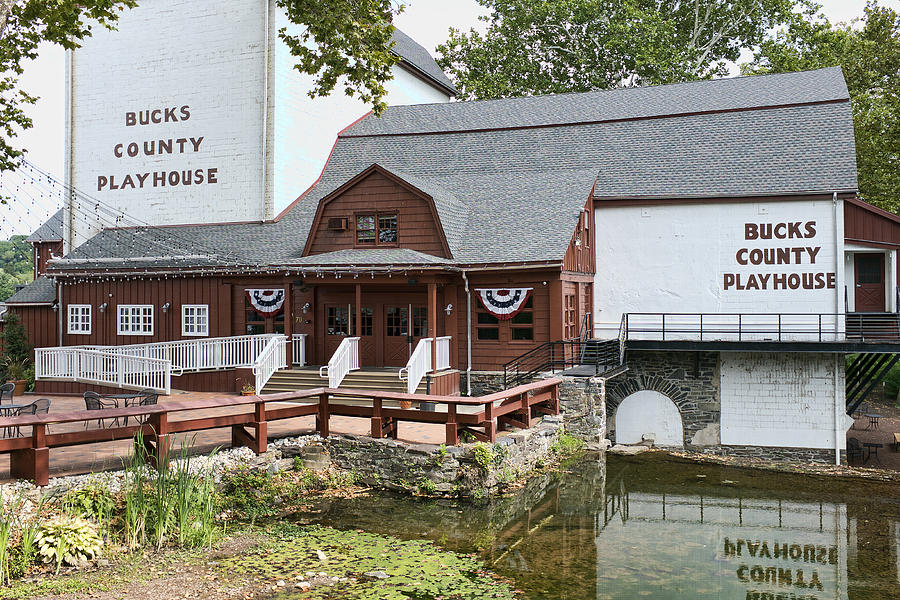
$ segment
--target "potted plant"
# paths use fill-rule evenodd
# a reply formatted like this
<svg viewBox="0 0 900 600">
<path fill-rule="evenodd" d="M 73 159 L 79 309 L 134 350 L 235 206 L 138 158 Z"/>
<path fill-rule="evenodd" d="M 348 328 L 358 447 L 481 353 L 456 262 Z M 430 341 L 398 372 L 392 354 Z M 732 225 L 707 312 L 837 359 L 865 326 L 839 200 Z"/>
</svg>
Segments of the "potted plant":
<svg viewBox="0 0 900 600">
<path fill-rule="evenodd" d="M 7 357 L 4 363 L 4 369 L 8 382 L 15 383 L 15 388 L 13 392 L 13 396 L 20 396 L 24 394 L 27 382 L 26 378 L 26 373 L 28 366 L 26 362 L 22 360 Z"/>
<path fill-rule="evenodd" d="M 243 385 L 241 389 L 241 396 L 247 396 L 254 395 L 256 392 L 254 385 L 248 382 Z"/>
</svg>

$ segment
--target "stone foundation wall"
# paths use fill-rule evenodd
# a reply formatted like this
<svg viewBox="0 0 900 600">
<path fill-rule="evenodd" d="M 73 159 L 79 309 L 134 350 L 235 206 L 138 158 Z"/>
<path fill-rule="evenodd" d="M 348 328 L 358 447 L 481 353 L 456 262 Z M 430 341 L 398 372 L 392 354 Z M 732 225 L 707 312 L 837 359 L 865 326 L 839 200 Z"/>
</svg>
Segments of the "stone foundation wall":
<svg viewBox="0 0 900 600">
<path fill-rule="evenodd" d="M 729 456 L 755 458 L 770 461 L 835 464 L 835 458 L 834 449 L 798 448 L 782 447 L 742 446 L 730 446 L 718 446 L 704 447 L 702 452 L 724 456 Z M 840 453 L 841 464 L 847 464 L 845 450 Z"/>
<path fill-rule="evenodd" d="M 464 370 L 460 372 L 460 391 L 461 395 L 480 396 L 504 390 L 503 372 L 479 371 L 475 371 L 471 372 L 471 394 L 467 394 L 467 378 Z"/>
<path fill-rule="evenodd" d="M 574 377 L 561 377 L 562 381 L 559 388 L 561 413 L 567 432 L 591 444 L 597 444 L 606 438 L 607 432 L 606 406 L 600 390 L 600 384 L 588 378 Z"/>
<path fill-rule="evenodd" d="M 685 445 L 687 449 L 719 444 L 720 400 L 720 374 L 719 353 L 707 352 L 628 351 L 626 361 L 629 371 L 609 383 L 606 406 L 609 428 L 610 439 L 614 440 L 614 416 L 617 406 L 628 396 L 641 390 L 654 390 L 670 398 L 678 408 L 682 417 Z"/>
<path fill-rule="evenodd" d="M 457 496 L 476 498 L 490 497 L 503 492 L 508 485 L 528 474 L 549 459 L 561 429 L 561 418 L 547 417 L 538 425 L 530 429 L 500 437 L 495 444 L 468 444 L 452 447 L 421 444 L 410 444 L 389 439 L 377 439 L 361 436 L 333 435 L 316 445 L 304 449 L 303 461 L 319 452 L 325 454 L 332 465 L 342 470 L 357 474 L 364 485 L 396 491 L 424 493 L 430 495 Z"/>
</svg>

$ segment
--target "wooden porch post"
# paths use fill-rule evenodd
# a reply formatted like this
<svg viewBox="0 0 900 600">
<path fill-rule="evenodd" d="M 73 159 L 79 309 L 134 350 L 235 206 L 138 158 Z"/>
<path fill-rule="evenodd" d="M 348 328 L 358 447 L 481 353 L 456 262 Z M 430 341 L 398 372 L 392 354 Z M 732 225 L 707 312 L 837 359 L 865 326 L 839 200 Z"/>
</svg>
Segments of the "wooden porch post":
<svg viewBox="0 0 900 600">
<path fill-rule="evenodd" d="M 437 329 L 436 325 L 437 317 L 437 283 L 429 283 L 427 288 L 428 292 L 427 308 L 428 330 L 428 336 L 432 339 L 431 366 L 431 372 L 437 372 Z"/>
<path fill-rule="evenodd" d="M 353 334 L 358 338 L 361 334 L 362 329 L 361 318 L 362 314 L 361 309 L 361 284 L 357 283 L 355 286 L 355 312 L 356 326 Z"/>
</svg>

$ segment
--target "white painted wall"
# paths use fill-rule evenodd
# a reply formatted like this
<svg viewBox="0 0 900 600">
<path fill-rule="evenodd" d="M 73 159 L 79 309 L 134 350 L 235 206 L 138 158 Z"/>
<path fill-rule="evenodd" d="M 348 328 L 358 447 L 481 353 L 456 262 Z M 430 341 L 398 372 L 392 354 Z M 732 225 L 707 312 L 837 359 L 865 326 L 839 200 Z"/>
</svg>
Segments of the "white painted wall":
<svg viewBox="0 0 900 600">
<path fill-rule="evenodd" d="M 116 33 L 99 28 L 72 56 L 70 183 L 92 199 L 81 201 L 73 215 L 76 244 L 90 237 L 120 211 L 139 223 L 162 224 L 255 220 L 265 217 L 261 195 L 263 187 L 262 143 L 265 19 L 260 0 L 233 0 L 227 3 L 192 0 L 152 0 L 122 14 Z M 143 149 L 144 142 L 203 137 L 196 152 L 190 143 L 185 144 L 185 152 L 152 156 L 116 157 L 116 145 L 135 142 Z M 191 170 L 204 169 L 204 183 L 187 186 L 153 185 L 153 173 Z M 179 122 L 127 126 L 126 113 L 175 107 Z M 114 190 L 109 184 L 101 185 L 100 177 L 113 177 L 114 185 L 122 185 L 129 173 L 135 186 Z M 189 106 L 190 119 L 181 121 L 181 106 Z M 137 174 L 151 173 L 141 189 Z M 209 169 L 215 169 L 216 183 L 208 183 Z M 98 218 L 86 218 L 86 213 L 102 213 Z M 97 210 L 96 201 L 112 210 Z"/>
<path fill-rule="evenodd" d="M 371 107 L 358 99 L 345 95 L 339 83 L 332 96 L 311 100 L 307 94 L 313 87 L 313 78 L 300 74 L 293 69 L 294 61 L 287 46 L 275 37 L 272 42 L 274 78 L 274 187 L 270 191 L 272 195 L 270 202 L 276 212 L 285 208 L 317 180 L 335 142 L 338 132 L 369 112 Z M 386 84 L 386 103 L 394 105 L 449 102 L 450 96 L 411 74 L 406 68 L 395 64 L 392 70 L 393 80 Z M 279 11 L 274 18 L 274 31 L 283 27 L 293 30 L 297 28 Z"/>
<path fill-rule="evenodd" d="M 839 406 L 843 408 L 845 401 L 845 375 L 840 363 L 844 358 L 839 355 L 794 353 L 721 353 L 721 442 L 725 445 L 746 445 L 833 449 L 835 442 L 835 382 L 837 386 Z M 838 444 L 841 449 L 845 448 L 845 434 L 854 421 L 840 409 Z"/>
<path fill-rule="evenodd" d="M 596 242 L 597 272 L 594 283 L 595 321 L 600 337 L 614 337 L 624 312 L 713 313 L 833 313 L 843 310 L 843 259 L 836 267 L 835 256 L 843 257 L 843 201 L 837 203 L 837 237 L 835 233 L 835 208 L 829 199 L 820 201 L 795 201 L 759 203 L 723 202 L 653 206 L 605 207 L 600 202 L 596 209 L 597 237 Z M 817 249 L 814 264 L 806 251 L 801 257 L 801 264 L 741 265 L 736 261 L 739 249 L 768 250 L 793 247 Z M 775 224 L 799 222 L 804 234 L 806 222 L 814 222 L 815 236 L 801 239 L 746 240 L 745 223 Z M 834 273 L 834 288 L 812 289 L 772 289 L 774 275 Z M 769 275 L 768 289 L 737 289 L 737 285 L 725 286 L 725 274 L 740 276 L 743 285 L 751 274 L 758 278 Z"/>
<path fill-rule="evenodd" d="M 682 446 L 684 442 L 682 417 L 675 403 L 666 396 L 654 390 L 642 390 L 628 396 L 618 406 L 615 413 L 615 433 L 616 443 L 633 444 L 640 442 L 644 434 L 652 434 L 656 446 Z"/>
<path fill-rule="evenodd" d="M 307 96 L 313 79 L 293 70 L 293 61 L 277 32 L 288 21 L 272 0 L 149 0 L 122 14 L 117 33 L 100 29 L 70 56 L 66 182 L 91 198 L 81 199 L 70 212 L 73 248 L 124 213 L 131 223 L 154 225 L 246 221 L 270 219 L 317 179 L 339 131 L 370 110 L 362 102 L 344 95 L 340 83 L 331 97 L 312 99 Z M 394 68 L 395 80 L 387 84 L 389 105 L 449 101 L 449 96 L 398 66 Z M 127 157 L 128 143 L 135 142 L 142 151 L 144 142 L 202 138 L 196 150 L 186 141 L 184 153 Z M 126 113 L 169 108 L 179 117 L 181 107 L 187 105 L 190 119 L 129 127 Z M 204 183 L 171 187 L 167 174 L 204 169 Z M 167 173 L 166 184 L 153 186 L 153 173 Z M 208 183 L 209 169 L 215 169 L 215 183 Z M 126 156 L 115 156 L 119 143 Z M 137 174 L 148 174 L 142 186 Z"/>
</svg>

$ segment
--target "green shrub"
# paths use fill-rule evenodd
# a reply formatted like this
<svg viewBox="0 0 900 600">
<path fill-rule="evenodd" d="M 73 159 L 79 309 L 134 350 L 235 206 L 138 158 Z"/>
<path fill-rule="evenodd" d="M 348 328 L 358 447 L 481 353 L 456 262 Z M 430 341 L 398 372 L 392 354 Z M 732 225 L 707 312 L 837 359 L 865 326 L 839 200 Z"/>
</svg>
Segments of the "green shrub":
<svg viewBox="0 0 900 600">
<path fill-rule="evenodd" d="M 494 453 L 490 446 L 489 446 L 483 442 L 477 442 L 473 448 L 473 455 L 476 464 L 485 472 L 489 470 L 494 461 Z"/>
<path fill-rule="evenodd" d="M 231 472 L 222 477 L 225 507 L 234 513 L 250 519 L 252 525 L 257 519 L 269 517 L 278 513 L 276 507 L 280 502 L 279 491 L 270 473 L 262 471 L 257 471 L 244 467 Z"/>
<path fill-rule="evenodd" d="M 56 564 L 57 573 L 63 564 L 74 565 L 84 561 L 92 560 L 98 556 L 101 548 L 101 538 L 96 528 L 89 522 L 79 517 L 63 516 L 58 516 L 42 523 L 38 528 L 35 538 L 35 543 L 39 554 L 45 562 Z"/>
<path fill-rule="evenodd" d="M 431 496 L 436 493 L 436 484 L 431 480 L 427 478 L 423 478 L 419 483 L 418 488 L 419 492 L 423 495 Z"/>
<path fill-rule="evenodd" d="M 560 456 L 570 456 L 580 451 L 584 446 L 584 441 L 568 433 L 563 433 L 551 447 L 551 451 Z"/>
<path fill-rule="evenodd" d="M 303 470 L 304 466 L 303 459 L 299 456 L 295 456 L 293 459 L 293 469 L 297 471 Z"/>
</svg>

